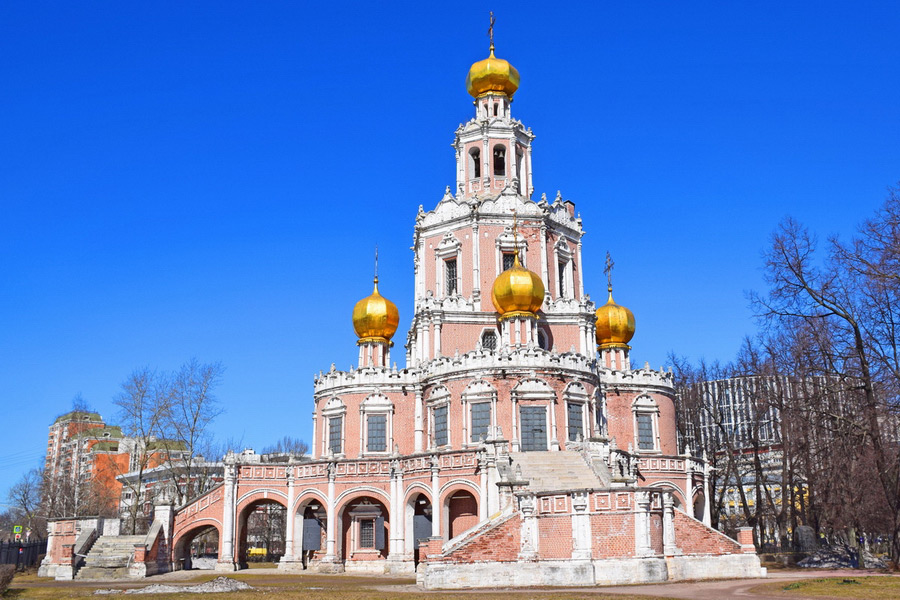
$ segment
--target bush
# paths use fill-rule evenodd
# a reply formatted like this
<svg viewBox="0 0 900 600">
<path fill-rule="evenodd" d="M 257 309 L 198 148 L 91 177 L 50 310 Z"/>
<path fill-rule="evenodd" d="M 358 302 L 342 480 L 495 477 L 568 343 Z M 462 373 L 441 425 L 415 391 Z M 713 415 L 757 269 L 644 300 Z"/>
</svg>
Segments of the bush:
<svg viewBox="0 0 900 600">
<path fill-rule="evenodd" d="M 0 594 L 4 593 L 7 589 L 12 580 L 15 573 L 15 565 L 0 565 Z"/>
</svg>

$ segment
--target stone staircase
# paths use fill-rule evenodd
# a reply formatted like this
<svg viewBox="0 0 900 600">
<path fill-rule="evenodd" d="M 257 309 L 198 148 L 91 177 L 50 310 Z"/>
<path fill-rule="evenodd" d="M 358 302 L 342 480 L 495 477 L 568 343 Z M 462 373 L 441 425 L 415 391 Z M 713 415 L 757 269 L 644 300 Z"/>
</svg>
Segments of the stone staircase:
<svg viewBox="0 0 900 600">
<path fill-rule="evenodd" d="M 511 469 L 515 472 L 517 468 L 521 469 L 521 478 L 529 481 L 529 490 L 536 492 L 541 492 L 590 488 L 601 488 L 605 486 L 578 452 L 562 451 L 535 451 L 533 452 L 513 452 L 509 454 L 512 461 Z"/>
<path fill-rule="evenodd" d="M 128 567 L 133 560 L 134 550 L 134 545 L 144 542 L 146 535 L 134 535 L 130 536 L 102 536 L 97 539 L 86 556 L 83 565 L 78 571 L 75 577 L 77 579 L 118 579 L 128 577 Z"/>
</svg>

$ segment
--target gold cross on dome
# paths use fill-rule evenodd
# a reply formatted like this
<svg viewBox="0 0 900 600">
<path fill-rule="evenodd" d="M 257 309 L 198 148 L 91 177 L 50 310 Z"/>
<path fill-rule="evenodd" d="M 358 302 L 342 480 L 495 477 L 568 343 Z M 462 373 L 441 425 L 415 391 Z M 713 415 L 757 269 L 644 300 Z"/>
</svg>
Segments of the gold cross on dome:
<svg viewBox="0 0 900 600">
<path fill-rule="evenodd" d="M 490 11 L 490 24 L 488 33 L 490 40 L 490 51 L 493 52 L 494 50 L 493 31 L 495 22 L 495 18 L 492 11 Z"/>
<path fill-rule="evenodd" d="M 612 292 L 611 275 L 614 265 L 614 263 L 611 257 L 611 255 L 607 250 L 604 272 L 606 274 L 608 282 L 608 291 Z"/>
</svg>

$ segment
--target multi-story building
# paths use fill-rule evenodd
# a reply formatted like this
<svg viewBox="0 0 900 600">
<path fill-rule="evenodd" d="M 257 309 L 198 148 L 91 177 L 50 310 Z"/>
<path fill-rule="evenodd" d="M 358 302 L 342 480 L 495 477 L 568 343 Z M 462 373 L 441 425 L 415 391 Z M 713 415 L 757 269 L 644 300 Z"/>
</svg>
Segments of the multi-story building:
<svg viewBox="0 0 900 600">
<path fill-rule="evenodd" d="M 314 379 L 312 457 L 278 463 L 249 451 L 226 454 L 223 484 L 178 509 L 160 506 L 153 529 L 165 543 L 150 542 L 130 563 L 134 572 L 148 573 L 182 564 L 194 539 L 214 531 L 218 538 L 218 570 L 244 567 L 249 549 L 248 519 L 264 505 L 279 505 L 286 512 L 282 569 L 415 573 L 427 587 L 574 585 L 714 577 L 758 576 L 763 572 L 744 531 L 737 542 L 709 528 L 705 464 L 677 449 L 672 375 L 662 370 L 631 367 L 629 343 L 636 330 L 633 313 L 613 300 L 611 283 L 607 302 L 597 309 L 587 295 L 581 249 L 584 230 L 571 200 L 534 198 L 531 130 L 512 116 L 511 103 L 520 81 L 516 68 L 495 56 L 492 44 L 489 57 L 471 66 L 466 87 L 474 99 L 475 115 L 454 132 L 455 181 L 432 210 L 419 209 L 414 225 L 414 311 L 406 338 L 406 368 L 391 366 L 390 353 L 401 318 L 395 305 L 375 290 L 356 304 L 351 318 L 358 337 L 358 365 L 345 372 L 332 367 Z M 47 565 L 61 559 L 54 549 Z"/>
</svg>

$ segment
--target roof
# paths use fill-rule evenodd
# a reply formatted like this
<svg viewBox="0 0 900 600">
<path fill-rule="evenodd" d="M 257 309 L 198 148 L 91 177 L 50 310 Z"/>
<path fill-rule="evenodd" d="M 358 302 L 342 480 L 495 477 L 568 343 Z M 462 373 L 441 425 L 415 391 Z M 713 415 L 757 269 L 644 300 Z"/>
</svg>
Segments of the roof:
<svg viewBox="0 0 900 600">
<path fill-rule="evenodd" d="M 53 425 L 66 421 L 74 421 L 103 422 L 102 416 L 98 413 L 74 410 L 59 416 L 55 420 Z"/>
</svg>

